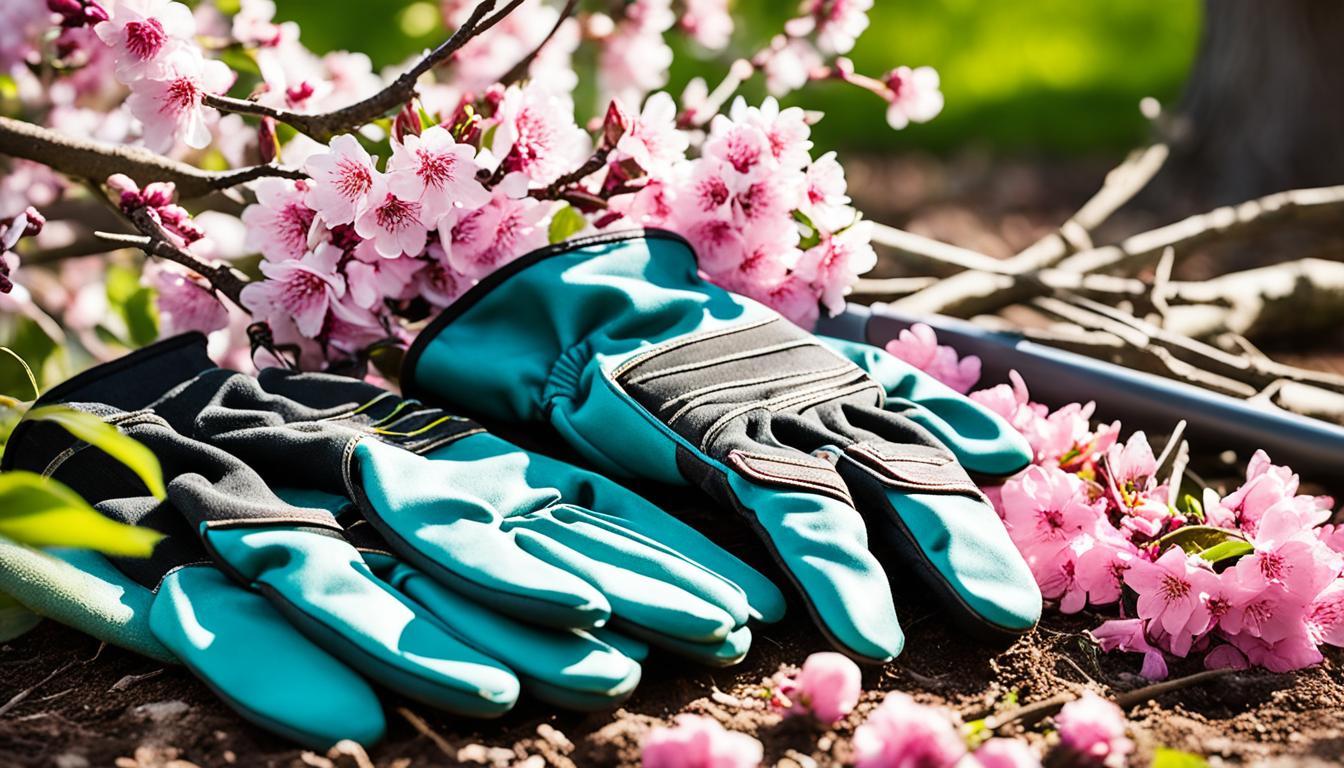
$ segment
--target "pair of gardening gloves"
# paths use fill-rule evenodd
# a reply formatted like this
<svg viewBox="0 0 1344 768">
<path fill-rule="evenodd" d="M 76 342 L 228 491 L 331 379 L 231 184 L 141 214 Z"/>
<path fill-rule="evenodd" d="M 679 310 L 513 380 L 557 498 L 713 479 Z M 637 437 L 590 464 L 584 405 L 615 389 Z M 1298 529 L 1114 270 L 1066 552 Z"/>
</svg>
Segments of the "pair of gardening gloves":
<svg viewBox="0 0 1344 768">
<path fill-rule="evenodd" d="M 348 378 L 270 369 L 253 378 L 214 367 L 198 334 L 171 339 L 76 377 L 41 398 L 96 414 L 152 449 L 164 467 L 166 498 L 157 498 L 115 460 L 47 422 L 22 422 L 9 441 L 4 467 L 36 470 L 62 480 L 114 520 L 152 528 L 166 535 L 147 561 L 61 553 L 89 579 L 88 590 L 53 589 L 38 576 L 4 586 L 27 605 L 122 646 L 182 661 L 247 718 L 308 745 L 378 740 L 385 722 L 371 682 L 448 711 L 487 718 L 508 711 L 522 691 L 558 706 L 583 710 L 610 706 L 630 695 L 649 645 L 713 666 L 737 663 L 749 650 L 749 620 L 778 621 L 785 598 L 766 578 L 691 528 L 605 477 L 517 448 L 457 412 L 504 422 L 546 424 L 605 475 L 696 486 L 755 530 L 825 635 L 852 658 L 879 663 L 900 653 L 904 641 L 892 599 L 892 586 L 929 593 L 960 623 L 982 635 L 1013 636 L 1034 627 L 1042 604 L 1034 579 L 969 474 L 1009 475 L 1029 463 L 1030 448 L 1003 420 L 874 347 L 809 336 L 767 308 L 702 281 L 687 242 L 652 229 L 572 241 L 521 257 L 466 293 L 426 329 L 408 352 L 401 385 L 412 400 Z"/>
</svg>

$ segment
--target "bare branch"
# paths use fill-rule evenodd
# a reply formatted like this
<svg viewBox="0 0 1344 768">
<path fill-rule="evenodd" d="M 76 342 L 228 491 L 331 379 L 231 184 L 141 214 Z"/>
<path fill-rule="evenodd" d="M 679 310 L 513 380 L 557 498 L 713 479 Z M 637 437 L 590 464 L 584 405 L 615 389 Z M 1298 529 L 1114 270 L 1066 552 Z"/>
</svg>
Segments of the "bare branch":
<svg viewBox="0 0 1344 768">
<path fill-rule="evenodd" d="M 1078 250 L 1091 247 L 1091 233 L 1144 187 L 1163 165 L 1168 153 L 1166 145 L 1157 144 L 1135 152 L 1108 174 L 1100 190 L 1054 233 L 1042 239 L 1012 258 L 999 262 L 997 270 L 978 269 L 958 275 L 896 302 L 897 306 L 904 311 L 964 316 L 993 311 L 1031 296 L 1032 287 L 1013 276 L 1029 274 L 1053 266 Z"/>
<path fill-rule="evenodd" d="M 418 80 L 435 67 L 445 62 L 468 41 L 493 26 L 519 6 L 524 0 L 511 0 L 498 12 L 491 15 L 498 0 L 481 0 L 466 21 L 442 44 L 419 60 L 414 66 L 378 92 L 365 99 L 345 107 L 324 113 L 306 114 L 275 108 L 252 101 L 211 94 L 205 96 L 204 103 L 221 111 L 273 118 L 290 126 L 316 140 L 325 142 L 336 135 L 350 131 L 397 110 L 415 97 Z"/>
<path fill-rule="evenodd" d="M 263 165 L 223 172 L 206 171 L 139 148 L 74 138 L 30 123 L 0 116 L 0 154 L 35 161 L 72 177 L 104 180 L 115 173 L 123 173 L 142 185 L 152 182 L 172 182 L 183 198 L 197 198 L 259 178 L 270 176 L 296 179 L 306 177 L 301 171 L 274 165 Z"/>
<path fill-rule="evenodd" d="M 566 4 L 561 11 L 554 25 L 540 43 L 510 69 L 499 81 L 505 85 L 509 85 L 526 77 L 532 64 L 563 26 L 566 20 L 572 16 L 578 5 L 578 0 L 568 0 Z"/>
<path fill-rule="evenodd" d="M 150 215 L 146 209 L 138 209 L 130 215 L 132 223 L 144 234 L 140 236 L 103 232 L 94 233 L 102 240 L 124 247 L 138 248 L 148 255 L 174 262 L 199 274 L 209 282 L 213 289 L 224 295 L 239 308 L 244 308 L 241 299 L 241 294 L 248 281 L 226 265 L 210 265 L 172 244 L 160 225 Z"/>
<path fill-rule="evenodd" d="M 1013 271 L 1009 261 L 997 259 L 984 254 L 880 223 L 873 223 L 872 241 L 890 250 L 902 264 L 926 273 L 942 274 L 951 271 L 973 270 L 995 274 L 1008 274 Z"/>
</svg>

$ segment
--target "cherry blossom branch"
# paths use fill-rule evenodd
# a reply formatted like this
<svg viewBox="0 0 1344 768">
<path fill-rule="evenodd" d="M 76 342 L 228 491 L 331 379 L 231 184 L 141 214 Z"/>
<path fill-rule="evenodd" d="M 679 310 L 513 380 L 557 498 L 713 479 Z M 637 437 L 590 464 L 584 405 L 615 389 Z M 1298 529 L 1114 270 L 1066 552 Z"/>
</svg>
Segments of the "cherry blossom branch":
<svg viewBox="0 0 1344 768">
<path fill-rule="evenodd" d="M 144 234 L 139 236 L 97 231 L 95 236 L 107 242 L 121 246 L 138 248 L 146 254 L 179 264 L 204 277 L 214 290 L 224 295 L 239 308 L 244 308 L 241 299 L 242 290 L 249 282 L 226 265 L 210 265 L 172 244 L 160 225 L 150 215 L 147 209 L 139 209 L 130 214 L 131 222 Z"/>
<path fill-rule="evenodd" d="M 555 23 L 542 41 L 517 63 L 498 81 L 506 86 L 523 79 L 527 74 L 531 65 L 559 31 L 567 20 L 572 16 L 578 5 L 578 0 L 569 0 L 562 9 Z"/>
<path fill-rule="evenodd" d="M 471 39 L 492 27 L 518 7 L 525 0 L 510 0 L 500 11 L 493 13 L 498 0 L 482 0 L 473 10 L 465 22 L 443 43 L 423 57 L 411 68 L 378 92 L 363 100 L 329 112 L 310 114 L 298 113 L 265 105 L 258 102 L 207 93 L 203 103 L 221 111 L 270 118 L 288 125 L 316 140 L 325 142 L 335 136 L 358 128 L 395 111 L 415 97 L 418 80 L 434 68 L 445 62 Z"/>
<path fill-rule="evenodd" d="M 157 154 L 144 149 L 76 138 L 20 120 L 0 116 L 0 154 L 37 162 L 74 178 L 102 180 L 120 172 L 143 184 L 154 182 L 172 182 L 184 198 L 196 198 L 235 187 L 241 184 L 264 177 L 299 179 L 307 177 L 301 170 L 270 164 L 227 171 L 207 171 Z"/>
</svg>

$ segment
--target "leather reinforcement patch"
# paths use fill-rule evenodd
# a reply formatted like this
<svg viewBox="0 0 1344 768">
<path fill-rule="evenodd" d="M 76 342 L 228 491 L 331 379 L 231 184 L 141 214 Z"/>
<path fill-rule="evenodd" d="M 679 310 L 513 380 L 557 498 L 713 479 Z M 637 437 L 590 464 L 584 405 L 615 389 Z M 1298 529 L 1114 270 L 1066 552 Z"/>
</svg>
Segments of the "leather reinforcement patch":
<svg viewBox="0 0 1344 768">
<path fill-rule="evenodd" d="M 744 476 L 763 485 L 810 491 L 833 497 L 853 507 L 854 502 L 843 480 L 832 464 L 821 459 L 813 459 L 804 454 L 794 457 L 773 456 L 736 449 L 729 452 L 726 462 Z"/>
<path fill-rule="evenodd" d="M 903 491 L 920 492 L 958 493 L 979 496 L 980 491 L 963 468 L 948 450 L 932 446 L 908 444 L 900 445 L 871 442 L 859 442 L 845 448 L 845 455 L 856 462 L 884 484 Z"/>
</svg>

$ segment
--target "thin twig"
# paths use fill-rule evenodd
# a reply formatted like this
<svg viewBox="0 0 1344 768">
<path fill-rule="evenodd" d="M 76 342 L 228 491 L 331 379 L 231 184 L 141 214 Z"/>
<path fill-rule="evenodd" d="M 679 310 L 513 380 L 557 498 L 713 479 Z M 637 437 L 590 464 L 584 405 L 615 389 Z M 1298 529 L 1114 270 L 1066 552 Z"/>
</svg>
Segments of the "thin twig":
<svg viewBox="0 0 1344 768">
<path fill-rule="evenodd" d="M 1225 676 L 1235 670 L 1225 668 L 1204 671 L 1146 686 L 1113 697 L 1115 705 L 1126 711 L 1141 703 L 1175 691 L 1210 682 Z M 985 716 L 985 727 L 992 732 L 1013 722 L 1028 727 L 1056 713 L 1065 705 L 1077 699 L 1077 695 L 1066 693 L 1031 703 L 1002 714 Z"/>
<path fill-rule="evenodd" d="M 578 0 L 569 0 L 562 9 L 555 23 L 541 42 L 519 61 L 498 81 L 506 86 L 526 77 L 532 64 L 563 26 L 577 8 Z"/>
<path fill-rule="evenodd" d="M 105 179 L 114 174 L 123 173 L 142 185 L 152 182 L 172 182 L 183 198 L 195 198 L 231 188 L 259 178 L 271 176 L 294 179 L 307 178 L 301 170 L 275 165 L 262 165 L 228 171 L 208 171 L 138 148 L 76 138 L 28 122 L 0 116 L 0 154 L 37 162 L 75 178 Z"/>
<path fill-rule="evenodd" d="M 427 722 L 416 713 L 405 707 L 398 707 L 397 711 L 403 718 L 409 722 L 416 731 L 430 739 L 442 753 L 451 758 L 456 758 L 457 752 L 445 738 L 430 727 Z"/>
<path fill-rule="evenodd" d="M 445 62 L 467 42 L 496 24 L 519 6 L 525 0 L 511 0 L 497 13 L 489 15 L 495 8 L 498 0 L 483 0 L 475 6 L 465 22 L 443 43 L 420 59 L 417 63 L 378 92 L 358 102 L 329 112 L 310 114 L 298 113 L 265 105 L 258 102 L 219 95 L 207 94 L 203 100 L 206 105 L 222 111 L 270 118 L 288 125 L 316 140 L 324 142 L 339 134 L 359 128 L 400 108 L 415 97 L 418 80 L 434 68 Z"/>
<path fill-rule="evenodd" d="M 244 308 L 241 299 L 242 290 L 248 282 L 226 265 L 209 265 L 171 243 L 157 222 L 153 220 L 145 209 L 131 213 L 131 221 L 145 234 L 141 236 L 102 232 L 96 232 L 94 236 L 122 246 L 138 248 L 147 254 L 179 264 L 199 274 L 209 282 L 212 288 L 225 296 L 239 308 Z"/>
</svg>

